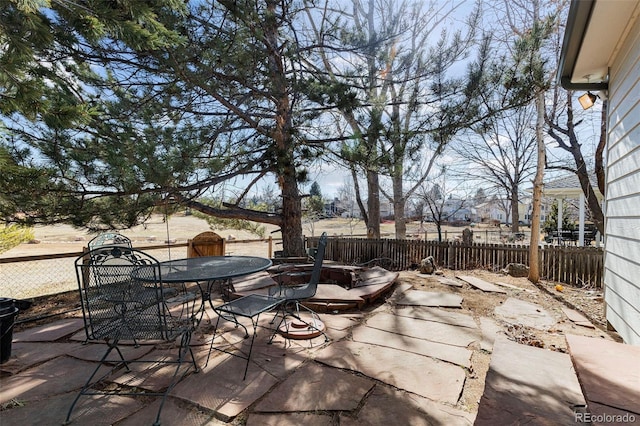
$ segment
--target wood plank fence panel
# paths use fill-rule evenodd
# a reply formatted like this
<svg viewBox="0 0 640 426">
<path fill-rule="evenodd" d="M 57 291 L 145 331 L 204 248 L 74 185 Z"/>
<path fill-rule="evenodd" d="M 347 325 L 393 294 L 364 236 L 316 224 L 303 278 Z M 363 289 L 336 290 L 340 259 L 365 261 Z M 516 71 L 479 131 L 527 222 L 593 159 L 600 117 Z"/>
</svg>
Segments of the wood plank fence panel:
<svg viewBox="0 0 640 426">
<path fill-rule="evenodd" d="M 467 245 L 460 242 L 446 242 L 415 240 L 371 239 L 329 237 L 325 258 L 347 264 L 362 264 L 378 258 L 391 258 L 394 270 L 416 269 L 422 259 L 432 256 L 438 266 L 454 270 L 477 269 L 475 268 L 497 271 L 504 269 L 509 263 L 518 263 L 529 265 L 529 247 L 525 245 L 478 243 Z M 587 286 L 602 287 L 603 273 L 603 252 L 602 248 L 582 247 L 548 246 L 540 248 L 540 273 L 542 278 L 576 286 Z M 306 240 L 309 248 L 317 245 L 318 237 L 310 237 Z"/>
</svg>

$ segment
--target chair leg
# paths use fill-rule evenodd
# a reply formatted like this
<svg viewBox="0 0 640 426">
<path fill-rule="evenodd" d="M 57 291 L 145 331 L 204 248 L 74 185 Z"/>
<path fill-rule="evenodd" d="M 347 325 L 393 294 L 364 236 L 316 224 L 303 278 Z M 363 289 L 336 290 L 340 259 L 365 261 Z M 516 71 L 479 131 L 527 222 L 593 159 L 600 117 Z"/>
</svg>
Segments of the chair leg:
<svg viewBox="0 0 640 426">
<path fill-rule="evenodd" d="M 324 330 L 321 330 L 311 323 L 305 321 L 301 318 L 299 313 L 301 308 L 311 314 L 312 319 L 316 318 L 319 322 L 320 320 L 319 316 L 316 312 L 300 303 L 300 302 L 296 301 L 296 315 L 293 316 L 300 321 L 308 325 L 310 328 L 320 332 L 324 337 L 325 343 L 330 341 Z"/>
<path fill-rule="evenodd" d="M 212 337 L 210 348 L 205 364 L 205 369 L 208 365 L 209 359 L 210 359 L 211 351 L 213 350 L 213 346 L 217 331 L 220 319 L 220 316 L 218 316 Z"/>
<path fill-rule="evenodd" d="M 195 372 L 199 372 L 199 370 L 190 345 L 191 337 L 191 333 L 189 332 L 183 334 L 181 338 L 181 345 L 179 349 L 179 356 L 177 361 L 177 365 L 169 385 L 163 394 L 162 397 L 155 421 L 152 426 L 161 426 L 160 419 L 161 413 L 168 395 L 178 382 L 177 377 L 183 362 L 184 362 L 184 357 L 187 351 L 190 353 L 195 368 Z"/>
<path fill-rule="evenodd" d="M 281 314 L 281 318 L 277 326 L 274 327 L 274 330 L 270 338 L 267 343 L 268 344 L 272 344 L 273 340 L 279 329 L 282 323 L 284 322 L 287 315 L 286 310 L 284 307 L 284 303 L 277 307 L 278 308 L 273 318 L 270 322 L 270 324 L 274 324 L 279 312 Z"/>
<path fill-rule="evenodd" d="M 314 325 L 304 320 L 300 315 L 300 308 L 310 313 L 313 319 L 320 321 L 320 319 L 317 313 L 311 309 L 305 306 L 297 301 L 293 301 L 294 305 L 293 309 L 286 310 L 286 303 L 282 303 L 282 316 L 280 321 L 274 330 L 273 334 L 269 340 L 268 344 L 271 344 L 273 339 L 278 331 L 280 327 L 287 317 L 292 317 L 308 325 L 312 329 L 318 331 L 323 335 L 325 339 L 325 343 L 330 340 L 324 331 L 319 329 Z M 273 324 L 277 315 L 277 312 L 271 323 Z"/>
<path fill-rule="evenodd" d="M 114 348 L 118 352 L 120 356 L 123 359 L 123 363 L 129 372 L 128 364 L 124 360 L 121 352 L 117 346 L 117 342 L 113 342 L 115 343 L 108 344 L 108 348 L 107 350 L 98 363 L 97 366 L 87 380 L 75 398 L 67 413 L 66 419 L 63 424 L 67 426 L 70 422 L 70 417 L 75 407 L 81 396 L 85 395 L 87 390 L 93 385 L 93 379 L 102 366 L 109 355 Z"/>
</svg>

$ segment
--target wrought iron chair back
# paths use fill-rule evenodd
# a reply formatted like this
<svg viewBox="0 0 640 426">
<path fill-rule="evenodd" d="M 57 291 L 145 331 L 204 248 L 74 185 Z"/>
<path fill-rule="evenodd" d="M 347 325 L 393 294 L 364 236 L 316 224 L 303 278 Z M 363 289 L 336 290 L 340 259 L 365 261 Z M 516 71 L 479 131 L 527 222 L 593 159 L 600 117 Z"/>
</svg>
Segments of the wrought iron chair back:
<svg viewBox="0 0 640 426">
<path fill-rule="evenodd" d="M 93 379 L 113 349 L 119 354 L 121 361 L 107 373 L 124 366 L 128 370 L 131 362 L 150 362 L 143 359 L 125 360 L 119 346 L 130 341 L 138 347 L 140 341 L 153 341 L 174 342 L 179 339 L 177 359 L 164 360 L 160 363 L 176 364 L 174 379 L 165 392 L 142 392 L 147 395 L 163 395 L 155 424 L 159 424 L 160 414 L 166 395 L 177 381 L 177 373 L 188 351 L 195 371 L 199 371 L 189 344 L 192 333 L 197 324 L 201 298 L 196 292 L 192 292 L 184 285 L 167 286 L 162 282 L 159 261 L 140 250 L 124 246 L 114 245 L 99 247 L 76 259 L 75 264 L 87 341 L 104 341 L 107 345 L 106 353 L 68 411 L 67 423 L 77 402 L 82 395 L 104 394 L 97 385 L 105 376 Z M 121 393 L 127 395 L 141 392 Z"/>
<path fill-rule="evenodd" d="M 115 232 L 105 232 L 96 236 L 88 242 L 88 246 L 89 250 L 91 250 L 101 246 L 114 245 L 132 247 L 132 243 L 129 238 L 119 233 Z"/>
</svg>

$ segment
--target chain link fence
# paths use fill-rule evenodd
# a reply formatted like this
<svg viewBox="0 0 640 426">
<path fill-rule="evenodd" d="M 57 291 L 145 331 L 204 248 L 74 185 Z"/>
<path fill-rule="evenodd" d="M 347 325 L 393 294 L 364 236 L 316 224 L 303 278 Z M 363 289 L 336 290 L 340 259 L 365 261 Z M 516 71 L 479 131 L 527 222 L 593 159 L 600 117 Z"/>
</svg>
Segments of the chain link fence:
<svg viewBox="0 0 640 426">
<path fill-rule="evenodd" d="M 76 258 L 82 255 L 82 251 L 70 253 L 0 259 L 0 297 L 19 299 L 29 299 L 71 291 L 78 288 L 74 264 Z M 146 248 L 149 253 L 160 261 L 176 258 L 186 257 L 186 245 L 182 244 L 174 247 Z"/>
<path fill-rule="evenodd" d="M 75 259 L 83 254 L 81 251 L 57 254 L 0 258 L 0 297 L 19 299 L 29 299 L 72 291 L 78 288 L 74 265 Z M 227 241 L 226 255 L 254 255 L 271 257 L 271 243 L 267 240 L 243 240 L 241 241 Z M 169 245 L 141 246 L 135 246 L 147 252 L 159 261 L 183 258 L 187 257 L 187 243 Z"/>
</svg>

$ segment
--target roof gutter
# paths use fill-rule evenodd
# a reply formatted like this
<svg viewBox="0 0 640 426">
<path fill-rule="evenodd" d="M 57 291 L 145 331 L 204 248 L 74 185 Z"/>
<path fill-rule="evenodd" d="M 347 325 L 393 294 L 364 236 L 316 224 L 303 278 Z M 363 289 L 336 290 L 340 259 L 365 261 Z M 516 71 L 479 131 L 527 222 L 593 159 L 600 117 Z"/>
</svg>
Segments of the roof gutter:
<svg viewBox="0 0 640 426">
<path fill-rule="evenodd" d="M 582 46 L 587 27 L 589 23 L 596 0 L 572 0 L 567 20 L 560 59 L 559 68 L 559 78 L 561 86 L 568 90 L 591 90 L 595 91 L 604 90 L 608 90 L 608 81 L 589 83 L 574 83 L 571 81 L 576 61 Z"/>
</svg>

